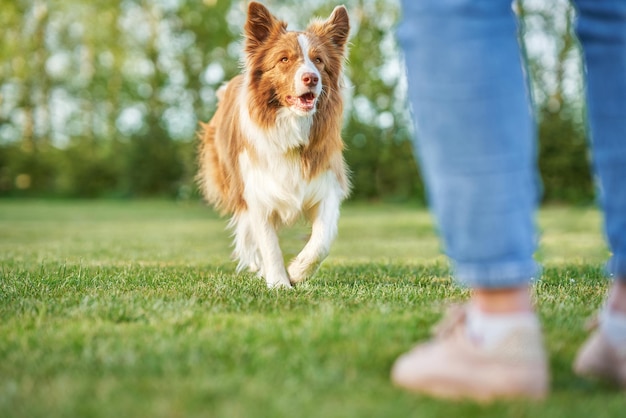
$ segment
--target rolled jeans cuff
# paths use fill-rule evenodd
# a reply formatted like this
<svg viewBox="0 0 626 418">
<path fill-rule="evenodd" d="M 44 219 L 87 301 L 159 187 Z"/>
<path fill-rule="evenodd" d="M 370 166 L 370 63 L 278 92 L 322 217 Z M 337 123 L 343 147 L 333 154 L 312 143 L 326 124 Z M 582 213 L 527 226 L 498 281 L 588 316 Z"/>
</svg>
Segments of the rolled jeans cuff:
<svg viewBox="0 0 626 418">
<path fill-rule="evenodd" d="M 494 263 L 460 263 L 452 261 L 452 266 L 457 281 L 462 285 L 471 288 L 511 288 L 520 287 L 528 285 L 538 278 L 541 272 L 540 265 L 533 261 L 527 262 L 518 262 L 514 261 Z"/>
</svg>

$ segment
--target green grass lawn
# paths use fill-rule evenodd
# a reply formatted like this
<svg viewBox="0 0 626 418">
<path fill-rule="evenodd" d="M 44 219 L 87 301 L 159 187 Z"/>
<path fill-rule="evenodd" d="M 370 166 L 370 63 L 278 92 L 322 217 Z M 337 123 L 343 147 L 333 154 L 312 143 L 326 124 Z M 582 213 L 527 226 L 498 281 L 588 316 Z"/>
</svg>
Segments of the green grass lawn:
<svg viewBox="0 0 626 418">
<path fill-rule="evenodd" d="M 468 294 L 453 285 L 429 215 L 423 209 L 407 206 L 345 205 L 338 238 L 316 277 L 291 291 L 266 289 L 264 282 L 248 274 L 235 275 L 225 221 L 200 204 L 164 202 L 74 202 L 0 201 L 0 417 L 506 417 L 623 417 L 626 410 L 626 395 L 607 384 L 579 379 L 569 370 L 574 354 L 585 337 L 584 323 L 600 304 L 608 283 L 602 278 L 602 264 L 608 253 L 601 234 L 601 216 L 595 209 L 549 208 L 540 211 L 541 242 L 537 257 L 545 266 L 544 277 L 534 286 L 549 348 L 553 378 L 553 394 L 544 402 L 506 402 L 489 405 L 443 402 L 398 391 L 389 384 L 389 369 L 396 356 L 429 335 L 430 326 L 437 321 L 446 300 L 462 301 Z M 307 229 L 299 226 L 281 236 L 286 255 L 294 255 L 303 244 Z"/>
</svg>

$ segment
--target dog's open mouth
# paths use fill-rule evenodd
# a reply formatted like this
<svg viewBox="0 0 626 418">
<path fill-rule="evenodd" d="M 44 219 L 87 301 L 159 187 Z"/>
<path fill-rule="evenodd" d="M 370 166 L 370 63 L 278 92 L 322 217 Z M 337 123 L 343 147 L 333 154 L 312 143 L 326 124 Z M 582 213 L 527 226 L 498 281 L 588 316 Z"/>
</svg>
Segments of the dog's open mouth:
<svg viewBox="0 0 626 418">
<path fill-rule="evenodd" d="M 314 109 L 316 102 L 316 97 L 314 93 L 310 92 L 295 97 L 293 96 L 288 96 L 287 101 L 293 106 L 301 110 L 306 111 L 310 111 Z"/>
</svg>

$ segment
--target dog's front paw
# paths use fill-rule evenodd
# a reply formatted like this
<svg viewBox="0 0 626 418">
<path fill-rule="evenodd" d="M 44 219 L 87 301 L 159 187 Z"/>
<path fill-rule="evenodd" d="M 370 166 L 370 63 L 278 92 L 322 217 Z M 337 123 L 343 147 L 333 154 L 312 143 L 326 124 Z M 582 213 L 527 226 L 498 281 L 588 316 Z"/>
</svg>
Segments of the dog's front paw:
<svg viewBox="0 0 626 418">
<path fill-rule="evenodd" d="M 292 284 L 299 283 L 311 277 L 317 270 L 321 262 L 322 261 L 306 262 L 298 257 L 292 261 L 287 269 L 290 280 Z"/>
<path fill-rule="evenodd" d="M 277 272 L 273 272 L 273 274 L 268 274 L 263 276 L 267 284 L 268 288 L 272 289 L 275 288 L 290 288 L 292 287 L 286 272 L 283 267 L 282 271 Z"/>
<path fill-rule="evenodd" d="M 269 289 L 280 289 L 287 288 L 291 290 L 292 286 L 289 280 L 285 278 L 286 279 L 273 280 L 273 281 L 266 278 L 266 282 Z"/>
</svg>

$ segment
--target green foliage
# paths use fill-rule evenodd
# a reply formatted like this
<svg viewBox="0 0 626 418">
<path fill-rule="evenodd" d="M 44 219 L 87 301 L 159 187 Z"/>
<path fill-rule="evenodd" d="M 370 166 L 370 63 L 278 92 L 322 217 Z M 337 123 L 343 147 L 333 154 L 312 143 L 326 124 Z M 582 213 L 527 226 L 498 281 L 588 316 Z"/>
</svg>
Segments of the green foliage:
<svg viewBox="0 0 626 418">
<path fill-rule="evenodd" d="M 543 232 L 539 257 L 547 264 L 542 278 L 534 287 L 551 359 L 553 394 L 541 403 L 504 402 L 486 406 L 463 402 L 444 402 L 405 393 L 391 386 L 388 373 L 395 358 L 419 340 L 426 339 L 445 302 L 466 300 L 467 292 L 455 286 L 438 251 L 438 241 L 427 211 L 410 206 L 360 204 L 344 206 L 337 242 L 316 277 L 290 291 L 269 291 L 263 282 L 248 274 L 234 274 L 225 222 L 200 204 L 157 201 L 44 201 L 4 199 L 0 206 L 0 417 L 104 417 L 425 417 L 618 417 L 623 413 L 624 394 L 611 386 L 573 376 L 571 361 L 585 336 L 583 323 L 600 305 L 607 288 L 600 265 L 608 253 L 602 244 L 599 213 L 593 209 L 569 208 L 543 208 L 539 218 Z M 284 237 L 287 245 L 302 245 L 301 233 Z"/>
<path fill-rule="evenodd" d="M 63 197 L 100 197 L 103 193 L 114 191 L 117 184 L 116 168 L 113 153 L 109 151 L 109 147 L 99 147 L 84 141 L 78 141 L 65 149 L 62 155 L 64 164 L 64 169 L 57 178 L 56 188 Z"/>
<path fill-rule="evenodd" d="M 63 153 L 54 147 L 45 146 L 34 150 L 27 151 L 19 144 L 10 144 L 0 148 L 0 191 L 1 195 L 38 196 L 47 196 L 56 189 L 54 181 L 61 168 L 58 163 L 63 157 Z"/>
<path fill-rule="evenodd" d="M 357 120 L 351 119 L 344 133 L 344 139 L 347 145 L 346 159 L 351 171 L 351 178 L 354 185 L 352 196 L 356 200 L 394 199 L 423 199 L 423 186 L 420 180 L 412 149 L 410 138 L 406 129 L 396 127 L 388 129 L 381 129 L 377 127 L 364 124 Z"/>
<path fill-rule="evenodd" d="M 17 2 L 2 0 L 5 35 L 0 40 L 0 126 L 0 196 L 178 196 L 189 192 L 196 158 L 189 159 L 198 119 L 208 119 L 215 106 L 215 88 L 223 81 L 221 76 L 207 80 L 204 74 L 210 63 L 219 62 L 223 71 L 233 73 L 237 66 L 237 58 L 228 56 L 224 49 L 240 36 L 230 32 L 227 19 L 231 1 L 180 2 L 106 1 L 85 2 L 70 0 L 55 2 Z"/>
<path fill-rule="evenodd" d="M 580 123 L 580 119 L 573 117 L 567 110 L 556 113 L 542 108 L 541 124 L 539 125 L 540 149 L 539 167 L 542 174 L 545 198 L 552 201 L 586 203 L 590 203 L 594 195 L 594 188 L 591 173 L 588 143 L 583 128 Z"/>
<path fill-rule="evenodd" d="M 217 87 L 240 71 L 244 3 L 227 0 L 140 1 L 136 0 L 95 1 L 65 0 L 52 2 L 0 0 L 3 35 L 0 39 L 0 196 L 66 196 L 95 197 L 118 196 L 195 196 L 195 132 L 198 121 L 207 121 L 215 111 Z M 402 16 L 398 0 L 346 0 L 352 21 L 349 60 L 347 67 L 346 158 L 352 168 L 353 199 L 424 200 L 423 186 L 411 151 L 411 120 L 408 110 L 400 51 L 394 39 L 394 27 Z M 592 192 L 583 149 L 582 113 L 579 62 L 568 21 L 557 16 L 573 16 L 572 7 L 561 1 L 546 6 L 522 1 L 517 4 L 528 36 L 543 41 L 532 43 L 543 47 L 528 50 L 530 75 L 540 117 L 540 165 L 545 176 L 545 199 L 573 202 L 589 202 Z M 294 28 L 304 28 L 311 16 L 327 16 L 337 3 L 324 0 L 309 3 L 267 0 L 267 5 Z"/>
</svg>

